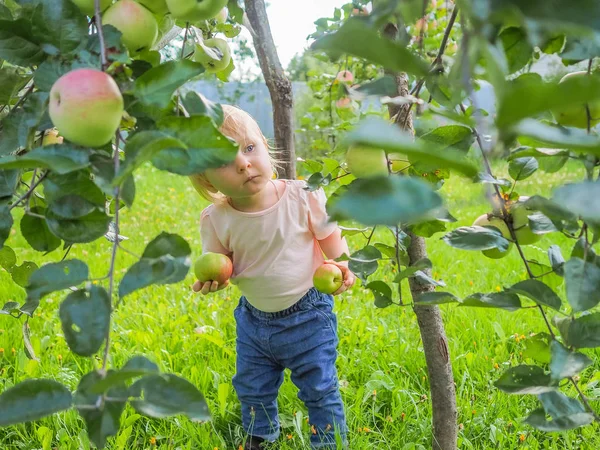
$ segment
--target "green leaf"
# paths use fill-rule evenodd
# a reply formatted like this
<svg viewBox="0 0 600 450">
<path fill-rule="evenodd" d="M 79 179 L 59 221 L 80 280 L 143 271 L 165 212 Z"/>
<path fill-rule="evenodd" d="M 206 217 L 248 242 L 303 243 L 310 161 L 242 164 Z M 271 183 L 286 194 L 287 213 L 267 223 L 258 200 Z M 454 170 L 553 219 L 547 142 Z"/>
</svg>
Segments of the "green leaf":
<svg viewBox="0 0 600 450">
<path fill-rule="evenodd" d="M 321 38 L 312 44 L 311 49 L 322 50 L 337 58 L 340 54 L 347 54 L 359 57 L 390 70 L 398 72 L 405 72 L 422 77 L 428 73 L 428 64 L 420 58 L 416 56 L 404 46 L 396 42 L 381 37 L 377 29 L 373 27 L 366 21 L 359 18 L 350 18 L 337 31 Z"/>
<path fill-rule="evenodd" d="M 223 111 L 221 105 L 213 102 L 209 100 L 201 94 L 197 92 L 188 92 L 185 97 L 182 98 L 183 105 L 190 116 L 197 115 L 206 116 L 211 118 L 216 126 L 218 127 L 222 125 L 224 118 Z"/>
<path fill-rule="evenodd" d="M 595 307 L 600 301 L 600 297 L 598 294 L 600 291 L 600 267 L 594 264 L 578 258 L 571 258 L 564 266 L 564 273 L 566 284 L 566 293 L 568 301 L 574 312 L 581 312 Z"/>
<path fill-rule="evenodd" d="M 549 364 L 551 360 L 551 355 L 550 342 L 553 341 L 552 337 L 547 333 L 538 333 L 526 339 L 524 344 L 523 355 L 526 358 L 530 358 L 542 364 Z"/>
<path fill-rule="evenodd" d="M 105 448 L 106 441 L 109 436 L 113 436 L 118 433 L 120 426 L 120 418 L 125 407 L 128 397 L 127 388 L 122 384 L 112 387 L 107 393 L 106 397 L 101 401 L 99 395 L 89 391 L 96 383 L 101 382 L 102 378 L 98 372 L 94 371 L 84 375 L 81 379 L 76 392 L 74 401 L 79 413 L 85 421 L 89 438 L 98 448 Z M 109 370 L 106 377 L 111 376 L 113 371 Z"/>
<path fill-rule="evenodd" d="M 71 195 L 76 195 L 83 198 L 99 207 L 105 206 L 105 196 L 95 183 L 91 179 L 90 174 L 88 170 L 79 170 L 63 175 L 58 175 L 51 173 L 44 179 L 43 183 L 44 191 L 44 195 L 47 202 L 51 203 L 63 197 Z"/>
<path fill-rule="evenodd" d="M 104 288 L 97 286 L 92 286 L 84 290 L 82 289 L 70 293 L 60 305 L 59 315 L 66 341 L 72 351 L 81 356 L 91 356 L 99 350 L 107 335 L 109 327 L 111 310 L 111 302 L 108 294 Z"/>
<path fill-rule="evenodd" d="M 62 54 L 66 54 L 75 50 L 84 43 L 87 38 L 88 30 L 88 24 L 86 18 L 75 4 L 69 0 L 41 0 L 32 17 L 33 33 L 35 37 L 45 45 L 49 44 L 53 46 Z"/>
<path fill-rule="evenodd" d="M 423 237 L 430 237 L 437 233 L 441 232 L 446 231 L 446 226 L 444 222 L 440 220 L 435 220 L 431 221 L 428 221 L 417 224 L 410 227 L 411 230 L 415 235 Z"/>
<path fill-rule="evenodd" d="M 552 379 L 558 381 L 578 374 L 593 363 L 591 359 L 582 353 L 572 352 L 565 348 L 562 344 L 555 340 L 553 340 L 551 344 L 552 360 L 551 358 L 550 369 Z"/>
<path fill-rule="evenodd" d="M 355 252 L 350 255 L 349 267 L 351 271 L 357 275 L 363 282 L 365 284 L 368 277 L 376 271 L 378 267 L 378 261 L 382 258 L 382 254 L 376 247 L 369 245 Z"/>
<path fill-rule="evenodd" d="M 392 76 L 387 75 L 370 82 L 364 83 L 355 89 L 350 88 L 351 94 L 359 98 L 363 98 L 369 96 L 380 96 L 396 97 L 398 94 L 398 88 L 395 80 Z"/>
<path fill-rule="evenodd" d="M 528 260 L 530 269 L 535 278 L 549 286 L 552 289 L 558 291 L 564 280 L 560 276 L 553 272 L 551 267 L 547 265 L 540 263 L 536 259 Z"/>
<path fill-rule="evenodd" d="M 588 103 L 600 98 L 600 76 L 572 77 L 561 83 L 544 83 L 532 77 L 517 78 L 510 83 L 498 99 L 498 110 L 496 120 L 497 126 L 502 129 L 514 124 L 525 118 L 534 116 L 550 110 Z M 527 101 L 523 101 L 526 97 Z"/>
<path fill-rule="evenodd" d="M 527 34 L 523 29 L 516 27 L 505 28 L 499 35 L 509 66 L 509 73 L 513 73 L 522 68 L 528 63 L 532 56 L 533 48 L 527 38 Z"/>
<path fill-rule="evenodd" d="M 10 315 L 14 313 L 18 313 L 19 311 L 19 303 L 17 302 L 8 302 L 4 304 L 0 310 L 0 314 L 5 315 Z"/>
<path fill-rule="evenodd" d="M 560 52 L 564 48 L 566 40 L 566 36 L 563 34 L 558 34 L 560 35 L 553 36 L 546 40 L 545 42 L 541 47 L 542 52 L 549 54 L 554 54 Z"/>
<path fill-rule="evenodd" d="M 177 414 L 183 414 L 194 421 L 205 421 L 210 420 L 210 413 L 204 397 L 192 383 L 171 373 L 162 375 L 149 375 L 134 383 L 132 390 L 141 390 L 144 400 L 132 400 L 131 404 L 137 412 L 153 418 L 163 418 Z"/>
<path fill-rule="evenodd" d="M 206 116 L 193 116 L 188 118 L 184 117 L 171 117 L 161 120 L 158 125 L 161 131 L 181 141 L 187 148 L 165 148 L 153 157 L 152 162 L 159 169 L 182 175 L 190 175 L 204 172 L 207 169 L 220 167 L 232 161 L 237 153 L 238 147 L 216 129 L 211 119 Z"/>
<path fill-rule="evenodd" d="M 594 32 L 592 33 L 588 33 L 584 36 L 568 36 L 563 50 L 559 57 L 570 62 L 578 62 L 600 56 L 600 33 Z"/>
<path fill-rule="evenodd" d="M 393 304 L 392 297 L 392 291 L 389 285 L 382 281 L 379 280 L 368 283 L 365 287 L 372 291 L 375 299 L 374 302 L 375 306 L 379 308 L 384 308 L 392 304 Z"/>
<path fill-rule="evenodd" d="M 524 119 L 513 128 L 513 132 L 521 138 L 524 137 L 535 140 L 537 145 L 541 146 L 544 145 L 561 148 L 567 148 L 570 150 L 581 153 L 587 153 L 600 156 L 600 140 L 597 136 L 587 134 L 585 130 L 581 130 L 574 128 L 567 128 L 556 125 L 543 123 L 533 119 Z M 542 149 L 538 148 L 538 152 Z"/>
<path fill-rule="evenodd" d="M 564 185 L 555 190 L 552 197 L 552 201 L 560 205 L 574 214 L 589 222 L 600 223 L 600 184 L 590 181 L 585 181 L 580 183 Z"/>
<path fill-rule="evenodd" d="M 13 219 L 10 211 L 8 207 L 4 205 L 0 205 L 0 250 L 10 235 L 10 231 L 12 227 L 13 223 Z"/>
<path fill-rule="evenodd" d="M 189 60 L 168 61 L 147 71 L 135 81 L 134 94 L 143 104 L 163 108 L 168 106 L 174 92 L 186 82 L 192 78 L 204 72 L 204 67 L 200 64 Z"/>
<path fill-rule="evenodd" d="M 33 216 L 25 214 L 22 218 L 20 224 L 21 233 L 31 247 L 35 250 L 41 252 L 50 252 L 58 248 L 62 241 L 51 233 L 45 220 L 36 216 Z M 35 207 L 30 210 L 35 214 L 41 215 L 45 212 L 43 208 Z"/>
<path fill-rule="evenodd" d="M 565 260 L 562 254 L 559 246 L 554 244 L 549 247 L 548 252 L 548 257 L 553 270 L 557 275 L 562 276 L 564 275 L 564 268 Z"/>
<path fill-rule="evenodd" d="M 526 208 L 542 212 L 545 216 L 549 218 L 558 230 L 568 230 L 574 233 L 578 231 L 579 227 L 576 220 L 577 218 L 572 212 L 556 202 L 537 195 L 534 195 L 527 200 L 524 205 Z"/>
<path fill-rule="evenodd" d="M 542 393 L 538 397 L 543 406 L 543 409 L 537 409 L 524 421 L 535 428 L 545 432 L 562 431 L 577 428 L 592 423 L 594 419 L 593 415 L 586 412 L 583 405 L 576 399 L 570 398 L 557 391 Z M 547 414 L 551 416 L 552 420 L 545 419 Z"/>
<path fill-rule="evenodd" d="M 14 193 L 16 189 L 19 180 L 20 170 L 0 170 L 0 198 L 7 197 L 11 197 Z"/>
<path fill-rule="evenodd" d="M 561 319 L 559 318 L 555 319 L 556 324 L 566 345 L 578 348 L 591 348 L 600 347 L 600 313 L 585 314 L 576 319 L 566 318 Z"/>
<path fill-rule="evenodd" d="M 475 293 L 470 295 L 461 301 L 461 306 L 494 308 L 498 308 L 510 311 L 514 311 L 522 307 L 518 295 L 508 292 L 498 292 L 496 293 Z"/>
<path fill-rule="evenodd" d="M 87 167 L 89 164 L 89 152 L 81 148 L 77 148 L 68 144 L 56 144 L 43 147 L 37 148 L 21 156 L 7 156 L 0 158 L 0 169 L 29 168 L 46 168 L 62 175 Z"/>
<path fill-rule="evenodd" d="M 17 266 L 13 266 L 10 271 L 13 281 L 18 285 L 24 288 L 28 285 L 31 274 L 38 270 L 38 266 L 34 262 L 28 261 L 24 261 L 21 265 Z M 20 309 L 23 310 L 23 308 Z"/>
<path fill-rule="evenodd" d="M 396 176 L 388 176 L 354 180 L 349 186 L 347 190 L 336 199 L 332 199 L 328 202 L 327 209 L 333 220 L 345 220 L 351 218 L 366 225 L 376 225 L 381 224 L 393 226 L 399 223 L 416 223 L 420 221 L 431 219 L 434 212 L 442 206 L 442 199 L 429 185 L 419 179 Z"/>
<path fill-rule="evenodd" d="M 57 216 L 51 211 L 47 211 L 46 218 L 49 229 L 58 237 L 70 243 L 82 243 L 91 242 L 103 236 L 108 230 L 109 224 L 112 219 L 102 211 L 96 210 L 89 214 L 75 219 L 67 219 Z"/>
<path fill-rule="evenodd" d="M 524 365 L 519 365 L 508 369 L 494 384 L 498 389 L 510 394 L 540 394 L 546 392 L 553 391 L 557 388 L 552 384 L 551 376 L 546 374 L 542 368 L 536 366 Z"/>
<path fill-rule="evenodd" d="M 527 178 L 533 174 L 538 169 L 539 165 L 537 159 L 533 157 L 524 157 L 511 160 L 508 168 L 509 174 L 514 180 L 518 181 L 523 180 Z"/>
<path fill-rule="evenodd" d="M 388 153 L 400 153 L 405 155 L 412 161 L 424 162 L 440 168 L 451 169 L 470 177 L 475 177 L 478 171 L 471 161 L 467 159 L 464 152 L 453 148 L 449 148 L 447 142 L 451 140 L 453 134 L 447 130 L 442 131 L 448 135 L 433 134 L 428 138 L 415 140 L 397 126 L 389 123 L 381 118 L 369 117 L 359 122 L 354 129 L 345 136 L 343 146 L 350 146 L 354 145 L 379 148 L 383 149 Z M 464 146 L 463 141 L 459 141 L 456 145 Z"/>
<path fill-rule="evenodd" d="M 2 121 L 3 129 L 3 137 L 0 141 L 0 155 L 4 155 L 13 152 L 22 147 L 30 148 L 33 144 L 34 137 L 36 132 L 46 117 L 48 98 L 48 93 L 42 92 L 32 92 L 27 98 L 23 104 L 15 113 L 5 117 Z M 4 167 L 0 163 L 0 168 L 20 168 L 19 164 L 13 167 Z M 11 157 L 0 158 L 1 163 Z"/>
<path fill-rule="evenodd" d="M 444 125 L 436 128 L 421 136 L 420 139 L 439 145 L 440 149 L 445 149 L 449 147 L 464 151 L 468 151 L 475 139 L 475 136 L 471 128 L 461 125 Z"/>
<path fill-rule="evenodd" d="M 28 379 L 4 391 L 0 396 L 0 426 L 3 427 L 36 420 L 70 408 L 72 400 L 71 393 L 67 387 L 56 381 L 45 379 Z"/>
<path fill-rule="evenodd" d="M 1 267 L 10 272 L 10 271 L 17 261 L 16 255 L 14 251 L 11 247 L 5 246 L 0 249 L 0 267 Z"/>
<path fill-rule="evenodd" d="M 5 20 L 0 20 L 0 58 L 4 59 L 14 65 L 25 67 L 39 64 L 44 60 L 45 55 L 33 34 L 31 22 L 25 19 L 21 18 L 13 21 Z"/>
<path fill-rule="evenodd" d="M 510 242 L 504 237 L 498 228 L 491 226 L 471 226 L 467 227 L 459 227 L 442 237 L 447 244 L 453 247 L 465 250 L 486 250 L 494 248 L 498 248 L 502 252 L 506 251 L 509 247 Z"/>
<path fill-rule="evenodd" d="M 432 265 L 431 261 L 427 258 L 421 258 L 413 264 L 405 269 L 399 272 L 394 279 L 394 282 L 397 283 L 401 282 L 404 278 L 412 277 L 419 271 L 426 269 L 431 269 Z"/>
<path fill-rule="evenodd" d="M 544 283 L 536 279 L 529 279 L 517 283 L 511 286 L 508 290 L 520 295 L 524 295 L 534 301 L 537 305 L 547 306 L 558 311 L 561 306 L 561 299 L 551 288 Z"/>
<path fill-rule="evenodd" d="M 59 198 L 50 203 L 48 209 L 55 217 L 63 219 L 78 219 L 88 215 L 97 209 L 97 206 L 80 196 L 74 194 L 70 194 Z"/>
<path fill-rule="evenodd" d="M 190 256 L 191 250 L 188 243 L 178 235 L 163 232 L 148 244 L 140 260 L 130 267 L 119 285 L 119 294 L 121 298 L 137 290 L 153 284 L 167 284 L 176 283 L 183 280 L 187 274 L 191 264 Z"/>
<path fill-rule="evenodd" d="M 0 69 L 0 105 L 10 104 L 12 99 L 17 96 L 18 92 L 25 86 L 31 77 L 21 73 L 22 71 L 14 67 L 7 66 Z"/>
<path fill-rule="evenodd" d="M 75 286 L 87 280 L 89 275 L 87 265 L 83 262 L 76 259 L 54 263 L 47 263 L 30 275 L 27 287 L 27 300 L 39 300 L 49 293 Z"/>
<path fill-rule="evenodd" d="M 147 375 L 158 373 L 158 366 L 143 356 L 134 356 L 119 370 L 108 373 L 106 377 L 97 381 L 88 388 L 91 393 L 100 394 L 105 392 L 110 388 L 123 383 L 132 379 Z"/>
<path fill-rule="evenodd" d="M 420 305 L 437 305 L 442 304 L 459 302 L 460 300 L 454 295 L 448 292 L 425 292 L 420 294 L 414 299 L 414 303 Z"/>
</svg>

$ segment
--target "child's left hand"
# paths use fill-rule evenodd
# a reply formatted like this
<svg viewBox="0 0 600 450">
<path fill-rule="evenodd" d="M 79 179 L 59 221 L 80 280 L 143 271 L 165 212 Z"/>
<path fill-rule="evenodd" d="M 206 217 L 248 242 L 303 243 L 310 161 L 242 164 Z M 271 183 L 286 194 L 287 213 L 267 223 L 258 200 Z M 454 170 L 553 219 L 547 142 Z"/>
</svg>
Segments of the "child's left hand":
<svg viewBox="0 0 600 450">
<path fill-rule="evenodd" d="M 356 278 L 353 272 L 347 267 L 347 262 L 346 264 L 342 263 L 332 260 L 326 260 L 325 263 L 334 265 L 338 267 L 342 271 L 343 277 L 343 283 L 341 287 L 331 295 L 338 295 L 342 293 L 352 286 L 355 282 Z"/>
</svg>

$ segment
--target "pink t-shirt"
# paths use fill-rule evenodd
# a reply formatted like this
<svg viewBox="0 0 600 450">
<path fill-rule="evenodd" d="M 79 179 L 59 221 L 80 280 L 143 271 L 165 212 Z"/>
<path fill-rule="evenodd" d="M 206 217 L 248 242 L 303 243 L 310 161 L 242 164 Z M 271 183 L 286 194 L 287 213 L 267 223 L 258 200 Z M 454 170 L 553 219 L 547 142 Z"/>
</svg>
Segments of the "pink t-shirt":
<svg viewBox="0 0 600 450">
<path fill-rule="evenodd" d="M 227 204 L 213 204 L 204 209 L 201 216 L 202 251 L 224 253 L 232 258 L 234 270 L 231 282 L 237 286 L 250 303 L 258 309 L 267 312 L 281 311 L 296 303 L 313 285 L 312 279 L 314 271 L 323 263 L 324 257 L 317 241 L 325 238 L 335 231 L 337 224 L 329 221 L 325 208 L 326 198 L 322 189 L 311 192 L 304 189 L 306 185 L 304 181 L 285 180 L 286 188 L 278 202 L 265 210 L 257 212 L 241 212 Z"/>
</svg>

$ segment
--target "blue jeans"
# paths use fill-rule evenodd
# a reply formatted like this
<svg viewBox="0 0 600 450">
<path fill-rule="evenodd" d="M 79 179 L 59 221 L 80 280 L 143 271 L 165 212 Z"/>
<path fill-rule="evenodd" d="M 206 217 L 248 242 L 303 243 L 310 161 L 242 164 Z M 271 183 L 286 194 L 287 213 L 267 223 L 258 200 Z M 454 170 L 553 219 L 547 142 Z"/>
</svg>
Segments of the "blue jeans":
<svg viewBox="0 0 600 450">
<path fill-rule="evenodd" d="M 335 364 L 337 355 L 337 320 L 332 311 L 333 297 L 321 293 L 312 287 L 297 303 L 285 310 L 272 313 L 260 311 L 254 307 L 242 296 L 234 313 L 237 326 L 237 349 L 236 374 L 232 380 L 241 404 L 243 425 L 248 434 L 274 442 L 280 434 L 277 404 L 277 395 L 284 378 L 284 368 L 290 368 L 292 381 L 299 389 L 298 396 L 307 407 L 311 426 L 311 444 L 313 448 L 335 449 L 335 431 L 339 432 L 345 443 L 347 430 Z"/>
</svg>

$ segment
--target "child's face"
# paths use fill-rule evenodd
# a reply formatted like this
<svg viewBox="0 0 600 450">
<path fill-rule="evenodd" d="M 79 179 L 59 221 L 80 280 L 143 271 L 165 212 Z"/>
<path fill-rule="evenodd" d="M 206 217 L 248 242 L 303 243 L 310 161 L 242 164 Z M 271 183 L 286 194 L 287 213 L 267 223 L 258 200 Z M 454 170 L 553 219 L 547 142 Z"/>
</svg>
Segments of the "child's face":
<svg viewBox="0 0 600 450">
<path fill-rule="evenodd" d="M 236 137 L 240 147 L 234 161 L 220 168 L 207 170 L 205 173 L 206 178 L 215 189 L 227 196 L 233 198 L 238 198 L 249 197 L 261 191 L 266 185 L 272 177 L 272 168 L 268 150 L 261 136 L 256 133 L 250 133 L 244 137 Z"/>
</svg>

